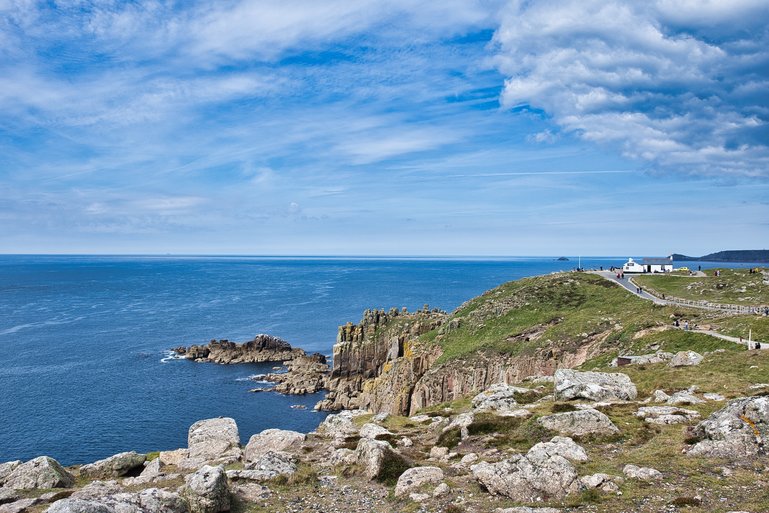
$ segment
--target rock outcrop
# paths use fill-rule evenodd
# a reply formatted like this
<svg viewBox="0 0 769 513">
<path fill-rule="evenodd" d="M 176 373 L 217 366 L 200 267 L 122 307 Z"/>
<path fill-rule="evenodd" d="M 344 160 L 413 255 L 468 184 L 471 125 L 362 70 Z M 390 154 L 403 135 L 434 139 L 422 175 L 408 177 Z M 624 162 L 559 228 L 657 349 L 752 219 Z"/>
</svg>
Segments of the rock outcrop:
<svg viewBox="0 0 769 513">
<path fill-rule="evenodd" d="M 222 466 L 215 467 L 206 465 L 185 479 L 185 484 L 182 490 L 182 495 L 189 505 L 190 513 L 218 513 L 230 510 L 231 500 L 228 478 Z"/>
<path fill-rule="evenodd" d="M 134 451 L 129 452 L 124 452 L 93 463 L 81 466 L 80 471 L 81 475 L 89 477 L 110 478 L 123 476 L 142 467 L 146 459 L 146 455 L 137 453 Z"/>
<path fill-rule="evenodd" d="M 401 413 L 409 410 L 410 392 L 416 382 L 441 353 L 423 353 L 414 344 L 419 336 L 440 326 L 447 317 L 447 313 L 437 310 L 430 310 L 426 307 L 421 311 L 410 313 L 405 310 L 366 310 L 359 324 L 349 323 L 339 328 L 336 344 L 333 349 L 333 364 L 326 399 L 317 404 L 316 409 L 331 410 L 362 408 L 377 412 Z M 372 380 L 388 372 L 389 378 L 374 385 Z"/>
<path fill-rule="evenodd" d="M 364 476 L 370 479 L 382 479 L 388 477 L 387 473 L 397 469 L 404 470 L 410 466 L 406 459 L 396 451 L 392 447 L 388 442 L 362 438 L 358 443 L 355 453 L 356 461 L 362 470 Z"/>
<path fill-rule="evenodd" d="M 642 407 L 637 411 L 636 416 L 645 420 L 647 423 L 664 425 L 673 424 L 686 423 L 692 420 L 699 418 L 700 414 L 696 411 L 672 406 L 652 406 L 648 407 Z"/>
<path fill-rule="evenodd" d="M 674 357 L 669 361 L 668 365 L 671 367 L 678 367 L 699 365 L 703 360 L 704 357 L 700 354 L 696 352 L 692 351 L 682 351 L 677 353 L 676 353 Z"/>
<path fill-rule="evenodd" d="M 472 466 L 471 470 L 476 479 L 491 493 L 504 496 L 521 502 L 536 502 L 545 499 L 562 499 L 571 494 L 578 492 L 583 488 L 573 461 L 585 461 L 587 456 L 583 448 L 576 444 L 570 438 L 556 437 L 549 442 L 540 443 L 531 448 L 526 455 L 516 455 L 497 463 L 489 463 L 483 462 Z"/>
<path fill-rule="evenodd" d="M 502 383 L 497 383 L 475 396 L 472 400 L 472 407 L 475 412 L 491 412 L 502 415 L 518 409 L 519 407 L 516 398 L 516 394 L 526 394 L 531 392 L 530 389 L 509 385 Z"/>
<path fill-rule="evenodd" d="M 769 437 L 769 396 L 739 398 L 731 401 L 723 408 L 715 412 L 695 427 L 693 431 L 693 436 L 701 440 L 689 449 L 688 454 L 694 456 L 708 456 L 735 459 L 767 454 L 766 441 Z"/>
<path fill-rule="evenodd" d="M 287 371 L 283 373 L 270 373 L 265 376 L 264 380 L 277 383 L 273 390 L 280 393 L 295 395 L 301 395 L 315 393 L 328 387 L 329 369 L 325 356 L 316 353 L 311 355 L 299 355 L 286 364 Z"/>
<path fill-rule="evenodd" d="M 206 345 L 194 345 L 187 347 L 178 347 L 173 350 L 185 358 L 197 361 L 209 361 L 222 364 L 276 362 L 288 361 L 306 354 L 302 349 L 292 348 L 290 344 L 284 340 L 270 335 L 258 334 L 253 340 L 243 343 L 238 343 L 225 340 L 212 340 Z"/>
<path fill-rule="evenodd" d="M 245 448 L 244 457 L 246 464 L 254 461 L 261 456 L 271 451 L 292 452 L 298 450 L 301 446 L 302 442 L 306 439 L 306 435 L 295 431 L 276 429 L 268 429 L 251 436 L 248 443 Z"/>
<path fill-rule="evenodd" d="M 74 485 L 74 477 L 66 470 L 55 459 L 45 456 L 40 456 L 16 466 L 5 479 L 3 486 L 7 488 L 25 490 L 29 489 L 48 488 L 65 488 Z"/>
<path fill-rule="evenodd" d="M 398 497 L 405 495 L 414 491 L 425 485 L 438 485 L 443 481 L 444 477 L 443 470 L 438 467 L 430 466 L 424 467 L 416 467 L 406 470 L 398 479 L 394 492 L 395 496 Z"/>
<path fill-rule="evenodd" d="M 277 451 L 267 451 L 247 463 L 245 471 L 237 471 L 237 478 L 245 478 L 257 481 L 262 481 L 272 479 L 280 475 L 290 475 L 296 472 L 297 468 L 294 457 L 288 453 Z"/>
<path fill-rule="evenodd" d="M 592 434 L 601 435 L 610 435 L 619 433 L 619 430 L 613 422 L 604 414 L 592 408 L 588 408 L 575 411 L 565 412 L 541 417 L 537 419 L 538 423 L 547 429 L 566 435 L 573 436 L 580 436 Z"/>
<path fill-rule="evenodd" d="M 567 369 L 559 369 L 555 374 L 555 393 L 559 399 L 573 399 L 580 398 L 594 401 L 629 400 L 634 400 L 638 394 L 635 386 L 627 375 L 619 373 L 583 372 Z"/>
<path fill-rule="evenodd" d="M 225 417 L 202 420 L 195 423 L 189 428 L 188 437 L 188 456 L 192 461 L 222 463 L 234 461 L 241 457 L 240 439 L 237 425 L 234 419 Z"/>
</svg>

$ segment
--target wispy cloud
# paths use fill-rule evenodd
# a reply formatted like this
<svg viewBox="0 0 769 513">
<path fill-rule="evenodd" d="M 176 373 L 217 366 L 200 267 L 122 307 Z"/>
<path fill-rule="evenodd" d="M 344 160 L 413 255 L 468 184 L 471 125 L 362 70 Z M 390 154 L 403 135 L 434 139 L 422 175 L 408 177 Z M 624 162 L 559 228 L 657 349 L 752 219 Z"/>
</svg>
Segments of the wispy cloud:
<svg viewBox="0 0 769 513">
<path fill-rule="evenodd" d="M 545 110 L 561 128 L 592 142 L 619 146 L 625 154 L 671 171 L 717 175 L 769 176 L 769 118 L 767 89 L 761 87 L 769 78 L 769 36 L 764 28 L 769 17 L 769 4 L 760 1 L 718 2 L 660 0 L 648 2 L 590 0 L 556 1 L 543 0 L 534 2 L 513 1 L 505 10 L 494 40 L 498 46 L 497 66 L 507 77 L 501 101 L 509 108 L 531 107 Z"/>
</svg>

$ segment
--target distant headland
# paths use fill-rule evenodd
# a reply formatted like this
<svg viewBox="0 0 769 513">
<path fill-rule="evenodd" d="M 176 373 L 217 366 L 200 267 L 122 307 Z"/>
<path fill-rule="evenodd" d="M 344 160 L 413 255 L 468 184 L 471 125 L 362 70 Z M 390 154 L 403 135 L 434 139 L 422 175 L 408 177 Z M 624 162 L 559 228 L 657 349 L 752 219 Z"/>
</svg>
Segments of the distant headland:
<svg viewBox="0 0 769 513">
<path fill-rule="evenodd" d="M 713 253 L 700 257 L 693 257 L 674 253 L 672 257 L 674 261 L 700 261 L 723 262 L 738 262 L 761 263 L 769 262 L 769 250 L 764 249 L 762 250 L 729 250 Z"/>
</svg>

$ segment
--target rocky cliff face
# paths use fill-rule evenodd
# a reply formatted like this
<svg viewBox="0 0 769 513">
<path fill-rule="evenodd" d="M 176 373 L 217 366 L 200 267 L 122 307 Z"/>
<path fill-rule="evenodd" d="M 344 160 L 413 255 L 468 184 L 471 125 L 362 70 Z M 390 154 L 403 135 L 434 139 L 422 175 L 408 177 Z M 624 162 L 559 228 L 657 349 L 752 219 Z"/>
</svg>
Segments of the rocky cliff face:
<svg viewBox="0 0 769 513">
<path fill-rule="evenodd" d="M 189 347 L 180 347 L 173 349 L 176 353 L 192 360 L 199 361 L 210 361 L 223 364 L 289 361 L 306 354 L 302 349 L 292 348 L 290 344 L 284 340 L 270 335 L 259 334 L 252 340 L 241 344 L 225 340 L 212 340 L 206 345 L 193 345 Z"/>
<path fill-rule="evenodd" d="M 602 345 L 615 328 L 611 323 L 603 323 L 590 330 L 560 342 L 557 349 L 544 335 L 548 329 L 563 323 L 562 317 L 545 315 L 542 322 L 532 324 L 509 335 L 502 333 L 493 335 L 509 348 L 521 348 L 516 351 L 496 351 L 492 346 L 441 362 L 442 341 L 461 330 L 480 337 L 500 318 L 520 311 L 533 303 L 532 294 L 551 294 L 554 287 L 571 287 L 573 280 L 568 277 L 557 277 L 518 293 L 500 294 L 498 288 L 462 306 L 452 316 L 442 312 L 425 310 L 413 313 L 395 310 L 366 311 L 360 323 L 341 326 L 333 353 L 333 366 L 326 399 L 315 408 L 330 410 L 363 408 L 377 413 L 384 412 L 403 415 L 412 414 L 420 409 L 478 393 L 496 383 L 516 383 L 529 376 L 552 375 L 556 369 L 578 366 L 601 352 Z M 585 292 L 576 288 L 567 292 L 564 299 L 558 297 L 549 300 L 570 303 L 584 300 Z"/>
<path fill-rule="evenodd" d="M 396 401 L 393 391 L 381 391 L 376 387 L 367 387 L 368 392 L 364 393 L 364 383 L 390 371 L 397 361 L 398 368 L 403 369 L 406 375 L 404 383 L 411 380 L 408 375 L 420 376 L 434 360 L 415 353 L 414 344 L 418 337 L 441 326 L 447 317 L 445 312 L 438 310 L 429 310 L 426 305 L 423 310 L 411 313 L 405 310 L 367 310 L 359 324 L 349 323 L 340 327 L 333 351 L 333 364 L 328 386 L 329 394 L 315 407 L 324 410 L 334 410 L 367 407 L 374 402 L 390 403 Z"/>
</svg>

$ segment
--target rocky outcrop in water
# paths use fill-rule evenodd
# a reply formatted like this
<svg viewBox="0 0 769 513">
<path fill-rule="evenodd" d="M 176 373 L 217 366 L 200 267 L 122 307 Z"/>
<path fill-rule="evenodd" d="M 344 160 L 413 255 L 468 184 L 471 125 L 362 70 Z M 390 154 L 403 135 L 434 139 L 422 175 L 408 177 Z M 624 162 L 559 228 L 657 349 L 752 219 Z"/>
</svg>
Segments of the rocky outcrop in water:
<svg viewBox="0 0 769 513">
<path fill-rule="evenodd" d="M 329 369 L 325 356 L 317 353 L 310 355 L 301 355 L 286 363 L 287 372 L 279 373 L 270 373 L 263 379 L 276 383 L 274 391 L 285 394 L 298 395 L 311 394 L 327 388 L 329 377 L 328 373 Z"/>
<path fill-rule="evenodd" d="M 242 343 L 238 343 L 225 340 L 212 340 L 206 345 L 194 345 L 187 347 L 177 347 L 173 351 L 185 358 L 197 361 L 209 361 L 222 364 L 249 363 L 276 362 L 289 361 L 306 354 L 302 349 L 292 348 L 290 344 L 284 340 L 270 335 L 258 334 L 253 340 Z"/>
</svg>

